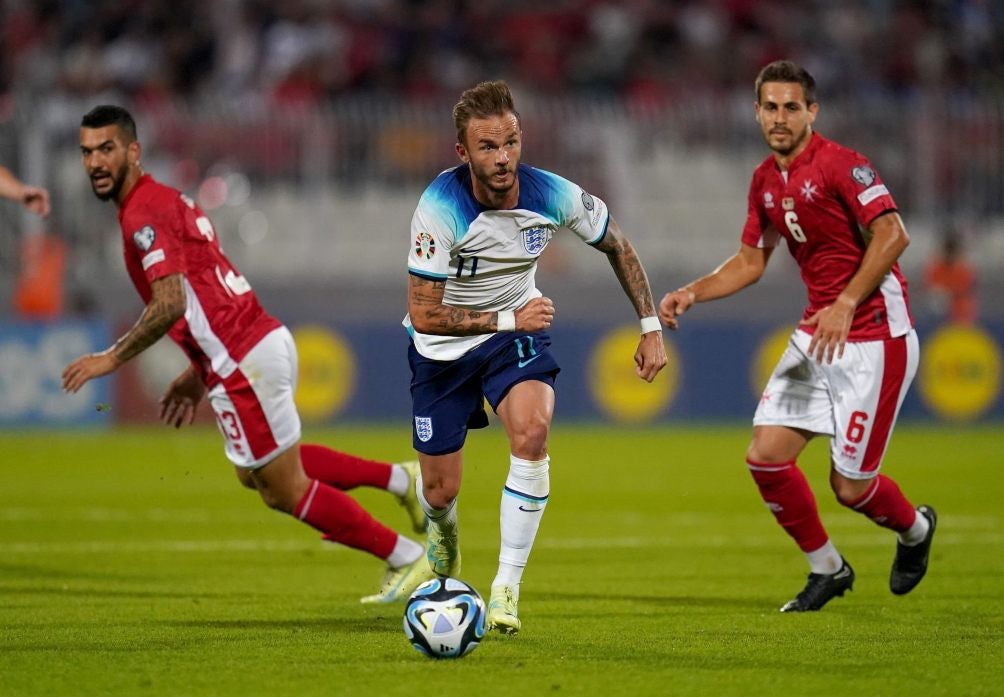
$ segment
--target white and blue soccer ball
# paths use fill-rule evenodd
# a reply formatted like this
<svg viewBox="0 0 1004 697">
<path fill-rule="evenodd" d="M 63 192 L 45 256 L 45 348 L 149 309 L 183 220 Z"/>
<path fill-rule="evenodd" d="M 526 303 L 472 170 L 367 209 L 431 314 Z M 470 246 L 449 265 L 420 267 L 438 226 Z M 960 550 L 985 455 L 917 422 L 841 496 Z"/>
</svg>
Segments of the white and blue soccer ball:
<svg viewBox="0 0 1004 697">
<path fill-rule="evenodd" d="M 486 612 L 483 600 L 474 588 L 461 580 L 446 577 L 429 580 L 419 586 L 406 603 L 403 620 L 404 633 L 414 648 L 427 656 L 435 658 L 458 658 L 470 653 L 479 643 L 484 636 L 486 628 Z"/>
</svg>

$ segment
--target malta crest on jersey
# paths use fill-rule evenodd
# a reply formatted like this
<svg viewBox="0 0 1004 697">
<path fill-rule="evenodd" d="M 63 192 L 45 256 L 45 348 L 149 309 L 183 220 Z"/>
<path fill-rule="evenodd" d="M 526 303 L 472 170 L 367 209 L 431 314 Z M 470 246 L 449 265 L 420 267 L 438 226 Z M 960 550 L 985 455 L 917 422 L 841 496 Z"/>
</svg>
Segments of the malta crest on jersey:
<svg viewBox="0 0 1004 697">
<path fill-rule="evenodd" d="M 429 232 L 421 232 L 416 236 L 415 245 L 415 252 L 419 259 L 430 259 L 435 255 L 436 249 L 435 240 Z"/>
<path fill-rule="evenodd" d="M 427 442 L 433 437 L 433 430 L 431 417 L 423 417 L 415 416 L 415 431 L 418 438 L 421 442 Z"/>
<path fill-rule="evenodd" d="M 133 233 L 132 238 L 137 247 L 143 252 L 149 251 L 153 244 L 156 237 L 154 229 L 148 225 Z"/>
<path fill-rule="evenodd" d="M 551 228 L 542 225 L 521 229 L 523 245 L 527 253 L 533 255 L 540 254 L 549 242 L 551 235 Z"/>
</svg>

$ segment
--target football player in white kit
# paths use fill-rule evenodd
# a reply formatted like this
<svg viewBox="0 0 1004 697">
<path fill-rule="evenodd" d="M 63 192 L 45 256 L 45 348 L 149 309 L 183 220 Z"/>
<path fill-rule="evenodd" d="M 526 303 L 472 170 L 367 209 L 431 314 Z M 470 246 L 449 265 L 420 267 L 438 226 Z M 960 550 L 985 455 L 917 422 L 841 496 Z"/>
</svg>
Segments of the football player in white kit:
<svg viewBox="0 0 1004 697">
<path fill-rule="evenodd" d="M 456 506 L 462 475 L 462 451 L 468 429 L 484 427 L 488 423 L 483 404 L 486 398 L 505 428 L 510 444 L 508 474 L 501 496 L 501 549 L 488 607 L 488 627 L 509 635 L 520 630 L 517 606 L 522 575 L 549 495 L 547 439 L 554 407 L 554 382 L 559 368 L 549 350 L 548 330 L 555 316 L 554 304 L 535 287 L 536 262 L 558 229 L 564 228 L 605 254 L 641 321 L 641 337 L 634 357 L 637 375 L 650 383 L 667 362 L 660 326 L 646 274 L 630 242 L 611 218 L 603 201 L 557 175 L 520 164 L 522 126 L 507 84 L 488 81 L 464 92 L 453 113 L 458 139 L 456 150 L 462 164 L 439 175 L 421 196 L 411 225 L 408 310 L 404 323 L 410 334 L 409 359 L 412 371 L 413 443 L 420 456 L 422 475 L 417 495 L 428 517 L 428 559 L 436 574 L 456 577 L 461 567 Z"/>
</svg>

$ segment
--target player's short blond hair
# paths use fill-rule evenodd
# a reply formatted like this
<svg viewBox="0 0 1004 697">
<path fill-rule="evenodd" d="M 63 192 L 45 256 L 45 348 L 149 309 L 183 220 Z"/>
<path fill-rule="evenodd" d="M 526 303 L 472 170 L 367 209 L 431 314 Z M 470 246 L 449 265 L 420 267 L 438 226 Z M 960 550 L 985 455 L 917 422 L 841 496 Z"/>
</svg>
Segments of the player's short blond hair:
<svg viewBox="0 0 1004 697">
<path fill-rule="evenodd" d="M 460 99 L 454 107 L 453 112 L 454 121 L 456 126 L 458 143 L 464 144 L 467 125 L 472 118 L 485 118 L 491 116 L 500 116 L 511 112 L 519 123 L 520 117 L 515 108 L 512 94 L 509 87 L 504 81 L 497 81 L 485 81 L 463 92 Z"/>
</svg>

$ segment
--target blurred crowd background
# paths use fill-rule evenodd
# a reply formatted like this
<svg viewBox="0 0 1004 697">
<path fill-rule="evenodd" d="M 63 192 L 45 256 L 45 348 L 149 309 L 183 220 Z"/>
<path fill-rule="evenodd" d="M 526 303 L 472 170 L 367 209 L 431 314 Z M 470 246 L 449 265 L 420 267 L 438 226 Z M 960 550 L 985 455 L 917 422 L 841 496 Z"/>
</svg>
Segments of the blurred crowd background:
<svg viewBox="0 0 1004 697">
<path fill-rule="evenodd" d="M 782 56 L 799 56 L 833 98 L 877 91 L 908 99 L 922 89 L 939 89 L 956 100 L 999 89 L 1004 59 L 1004 6 L 992 0 L 848 0 L 844 2 L 758 0 L 328 0 L 4 0 L 0 91 L 7 99 L 24 94 L 47 95 L 55 91 L 88 97 L 112 89 L 138 103 L 178 97 L 247 99 L 260 105 L 310 107 L 351 94 L 378 93 L 405 100 L 450 96 L 488 75 L 503 75 L 526 91 L 549 93 L 570 91 L 619 97 L 634 103 L 659 105 L 698 93 L 748 92 L 751 69 Z"/>
<path fill-rule="evenodd" d="M 921 283 L 921 268 L 951 237 L 956 255 L 967 258 L 986 279 L 1004 260 L 1004 3 L 988 0 L 808 0 L 549 0 L 0 0 L 0 163 L 53 193 L 53 215 L 44 224 L 11 205 L 0 206 L 0 314 L 9 313 L 18 282 L 43 255 L 59 254 L 60 313 L 113 312 L 126 297 L 114 210 L 94 200 L 79 164 L 76 140 L 80 115 L 97 103 L 123 103 L 137 116 L 147 171 L 197 197 L 213 218 L 226 248 L 256 286 L 316 299 L 318 288 L 367 287 L 370 308 L 401 312 L 410 215 L 424 185 L 455 160 L 450 109 L 461 91 L 483 79 L 505 78 L 514 88 L 526 130 L 525 162 L 553 169 L 605 198 L 642 253 L 658 293 L 706 270 L 737 246 L 750 170 L 767 154 L 752 118 L 752 80 L 761 65 L 783 56 L 803 63 L 816 77 L 822 109 L 816 129 L 867 154 L 891 187 L 915 240 L 903 263 Z M 603 277 L 596 296 L 609 295 L 601 262 L 572 242 L 550 250 L 544 268 L 563 286 L 586 288 L 568 297 L 594 299 L 591 279 Z M 777 296 L 779 312 L 797 311 L 802 298 L 788 286 Z M 794 275 L 790 268 L 775 279 L 786 285 Z"/>
</svg>

